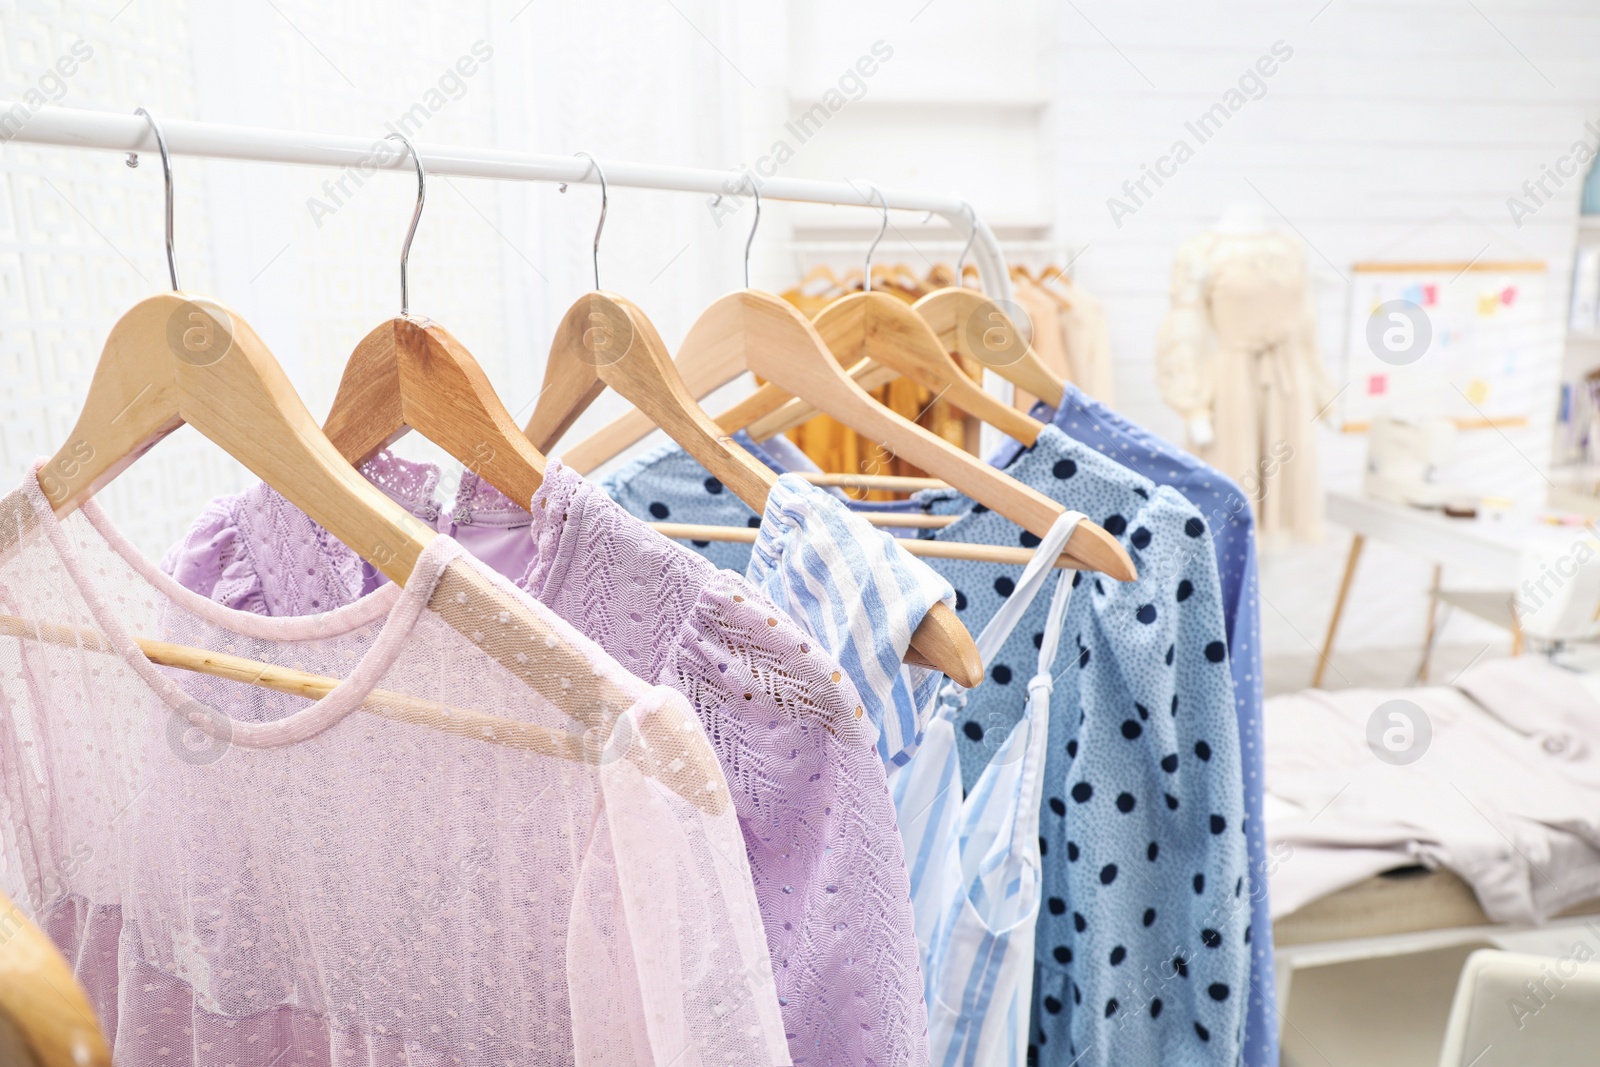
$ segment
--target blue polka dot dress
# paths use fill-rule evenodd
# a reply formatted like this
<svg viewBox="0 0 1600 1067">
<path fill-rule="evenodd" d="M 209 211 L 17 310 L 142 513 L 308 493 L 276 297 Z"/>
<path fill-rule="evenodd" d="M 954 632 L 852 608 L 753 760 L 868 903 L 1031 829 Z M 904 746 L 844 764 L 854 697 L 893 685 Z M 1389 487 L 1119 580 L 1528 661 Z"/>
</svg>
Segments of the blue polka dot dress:
<svg viewBox="0 0 1600 1067">
<path fill-rule="evenodd" d="M 1259 628 L 1260 612 L 1252 502 L 1239 485 L 1212 467 L 1133 422 L 1068 384 L 1056 410 L 1038 403 L 1033 417 L 1053 422 L 1071 438 L 1158 483 L 1175 488 L 1201 512 L 1218 565 L 1240 743 L 1244 784 L 1245 832 L 1250 868 L 1248 891 L 1252 895 L 1251 945 L 1252 955 L 1245 1042 L 1242 1057 L 1243 1067 L 1279 1067 L 1279 1049 L 1266 845 L 1262 812 L 1265 780 L 1262 717 L 1264 699 Z M 1013 442 L 999 452 L 993 461 L 1004 466 L 1016 455 L 1018 446 Z"/>
<path fill-rule="evenodd" d="M 1240 1057 L 1250 964 L 1248 891 L 1239 740 L 1217 568 L 1204 516 L 1178 492 L 1155 484 L 1047 425 L 1037 443 L 1011 460 L 1006 473 L 1103 525 L 1126 546 L 1140 573 L 1128 584 L 1083 572 L 1068 611 L 1051 699 L 1040 833 L 1045 902 L 1037 926 L 1030 1054 L 1042 1065 L 1105 1067 L 1236 1064 Z M 971 692 L 955 734 L 964 790 L 971 791 L 1026 706 L 1010 689 L 1026 685 L 1043 639 L 1045 604 L 1035 604 L 989 664 L 986 681 Z M 623 469 L 604 484 L 615 500 L 643 519 L 665 509 L 675 522 L 759 523 L 759 517 L 727 493 L 706 493 L 704 469 L 677 449 L 665 449 Z M 956 590 L 955 607 L 970 631 L 979 632 L 1015 589 L 1021 566 L 929 559 Z M 938 540 L 1034 547 L 1036 537 L 956 493 L 921 494 L 919 510 L 958 516 L 952 525 L 929 533 Z M 743 570 L 749 546 L 693 545 L 723 566 Z"/>
<path fill-rule="evenodd" d="M 1249 968 L 1247 871 L 1238 737 L 1216 565 L 1201 514 L 1173 489 L 1159 487 L 1047 426 L 1036 443 L 1009 463 L 1006 473 L 1100 523 L 1127 547 L 1140 575 L 1126 584 L 1083 572 L 1063 630 L 1064 651 L 1053 694 L 1041 829 L 1045 900 L 1037 931 L 1032 1042 L 1040 1065 L 1234 1065 L 1241 1045 Z M 990 665 L 986 684 L 972 691 L 956 738 L 968 789 L 1015 722 L 1008 690 L 1025 679 L 1044 620 L 1032 609 Z M 1014 591 L 1017 568 L 963 561 L 935 561 L 957 592 L 958 613 L 971 630 L 982 626 Z M 937 539 L 1026 546 L 1037 541 L 1016 525 L 960 496 L 925 496 L 926 510 L 960 516 Z"/>
</svg>

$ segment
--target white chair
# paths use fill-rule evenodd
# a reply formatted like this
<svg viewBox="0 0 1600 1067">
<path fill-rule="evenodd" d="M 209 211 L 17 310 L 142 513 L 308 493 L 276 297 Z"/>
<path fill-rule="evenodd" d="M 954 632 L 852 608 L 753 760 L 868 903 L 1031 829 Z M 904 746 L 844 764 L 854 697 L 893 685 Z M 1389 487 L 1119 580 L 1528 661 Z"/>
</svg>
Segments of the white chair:
<svg viewBox="0 0 1600 1067">
<path fill-rule="evenodd" d="M 1472 953 L 1464 965 L 1455 994 L 1439 1064 L 1443 1067 L 1589 1067 L 1600 1060 L 1600 963 L 1585 962 L 1592 958 L 1600 959 L 1600 948 L 1589 935 L 1575 931 L 1575 941 L 1567 956 L 1534 955 L 1486 949 Z"/>
</svg>

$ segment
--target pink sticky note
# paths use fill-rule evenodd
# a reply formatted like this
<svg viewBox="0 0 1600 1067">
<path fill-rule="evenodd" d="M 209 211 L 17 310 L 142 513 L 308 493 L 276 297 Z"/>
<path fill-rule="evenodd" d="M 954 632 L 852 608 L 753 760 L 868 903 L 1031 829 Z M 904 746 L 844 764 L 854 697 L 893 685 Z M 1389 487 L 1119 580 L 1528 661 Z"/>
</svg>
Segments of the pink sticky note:
<svg viewBox="0 0 1600 1067">
<path fill-rule="evenodd" d="M 1369 396 L 1374 396 L 1386 394 L 1387 384 L 1387 375 L 1383 374 L 1375 374 L 1369 376 L 1367 392 Z"/>
</svg>

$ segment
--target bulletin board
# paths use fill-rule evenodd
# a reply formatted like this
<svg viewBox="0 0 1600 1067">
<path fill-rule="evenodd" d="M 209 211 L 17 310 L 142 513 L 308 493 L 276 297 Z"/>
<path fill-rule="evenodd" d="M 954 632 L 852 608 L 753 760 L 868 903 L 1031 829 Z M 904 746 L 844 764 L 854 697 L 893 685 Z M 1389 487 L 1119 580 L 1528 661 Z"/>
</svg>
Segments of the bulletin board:
<svg viewBox="0 0 1600 1067">
<path fill-rule="evenodd" d="M 1544 261 L 1364 262 L 1352 267 L 1340 405 L 1343 430 L 1364 433 L 1375 415 L 1385 411 L 1451 417 L 1463 428 L 1525 426 L 1531 413 L 1549 403 L 1543 375 L 1533 372 L 1543 346 L 1548 349 L 1548 270 Z M 1422 335 L 1428 333 L 1426 348 L 1395 352 L 1388 347 Z M 1413 317 L 1409 323 L 1392 317 L 1395 310 Z M 1393 301 L 1407 301 L 1417 312 Z"/>
</svg>

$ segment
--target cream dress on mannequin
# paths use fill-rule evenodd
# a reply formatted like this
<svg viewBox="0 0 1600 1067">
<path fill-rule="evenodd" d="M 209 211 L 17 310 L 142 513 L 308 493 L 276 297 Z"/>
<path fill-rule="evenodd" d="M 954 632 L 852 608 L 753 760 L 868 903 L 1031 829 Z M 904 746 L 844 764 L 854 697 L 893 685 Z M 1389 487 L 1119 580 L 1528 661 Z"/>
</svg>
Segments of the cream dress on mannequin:
<svg viewBox="0 0 1600 1067">
<path fill-rule="evenodd" d="M 1314 423 L 1335 394 L 1317 346 L 1314 312 L 1305 252 L 1297 240 L 1272 230 L 1245 209 L 1230 209 L 1214 229 L 1187 241 L 1177 252 L 1172 283 L 1172 306 L 1160 334 L 1156 357 L 1158 382 L 1164 400 L 1187 420 L 1191 450 L 1234 480 L 1254 503 L 1257 527 L 1264 545 L 1321 539 L 1322 503 Z"/>
</svg>

